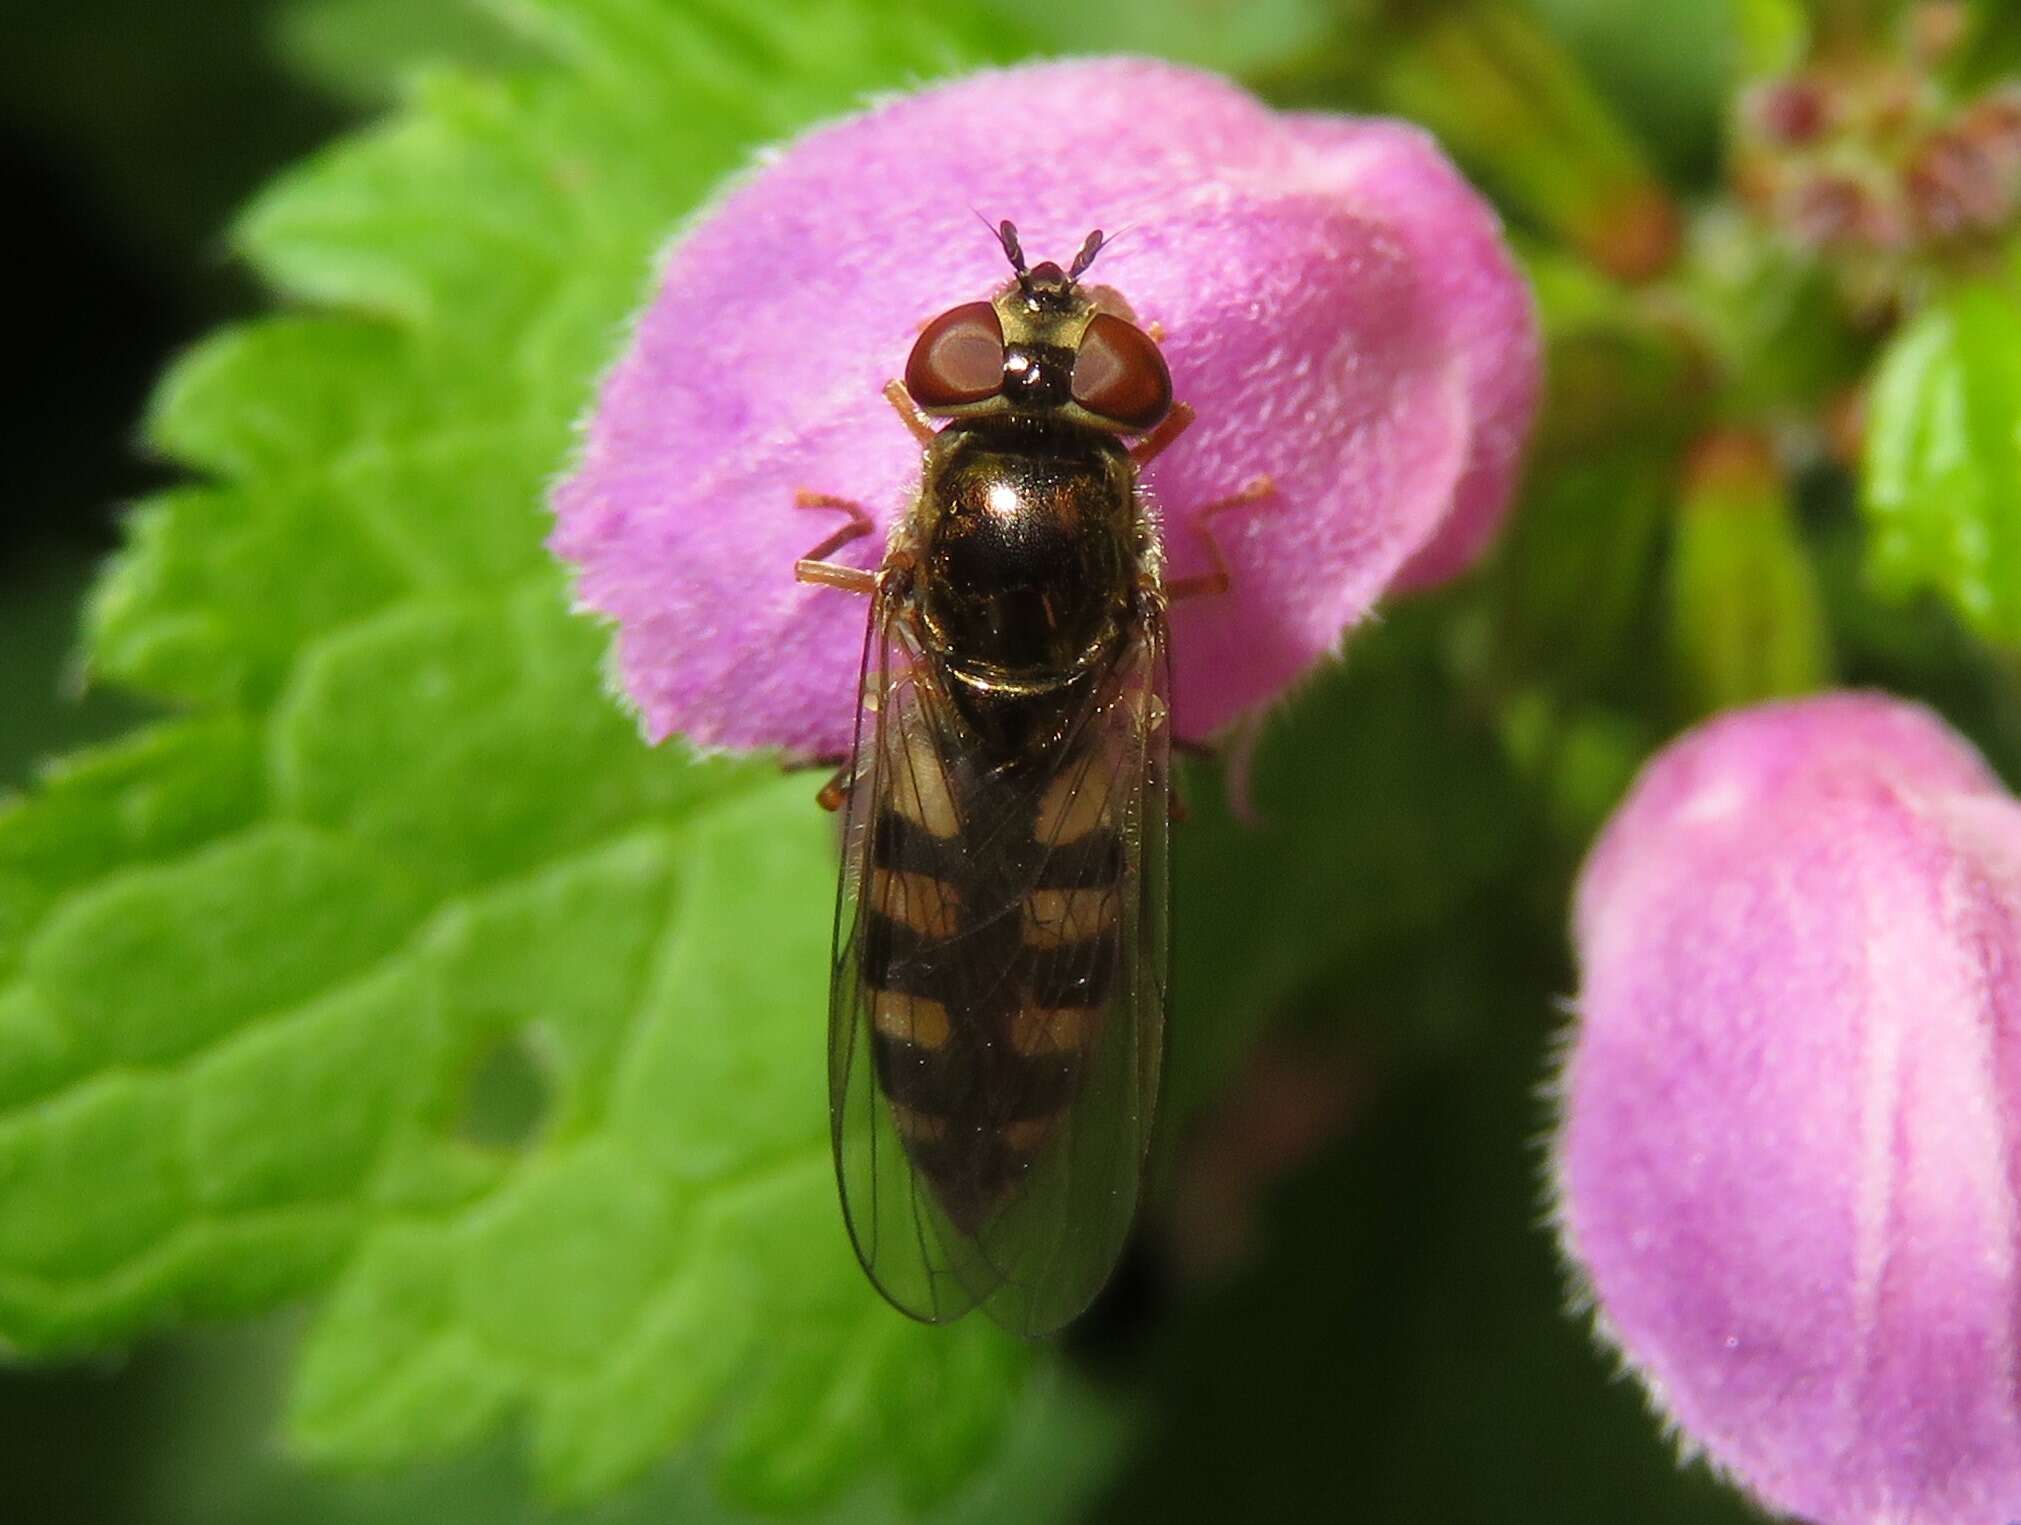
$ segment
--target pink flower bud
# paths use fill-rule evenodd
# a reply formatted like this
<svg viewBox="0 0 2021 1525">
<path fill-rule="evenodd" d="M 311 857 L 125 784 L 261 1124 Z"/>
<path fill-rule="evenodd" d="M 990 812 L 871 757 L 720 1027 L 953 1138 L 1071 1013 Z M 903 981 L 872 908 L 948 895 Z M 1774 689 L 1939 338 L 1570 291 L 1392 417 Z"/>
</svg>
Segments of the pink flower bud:
<svg viewBox="0 0 2021 1525">
<path fill-rule="evenodd" d="M 2021 809 L 1971 749 L 1923 708 L 1877 696 L 1844 694 L 1752 709 L 1717 720 L 1667 750 L 1643 775 L 1584 868 L 1574 921 L 1581 966 L 1580 1022 L 1566 1063 L 1556 1161 L 1563 1242 L 1587 1279 L 1600 1323 L 1685 1438 L 1767 1504 L 1824 1525 L 2002 1525 L 2021 1516 L 2021 1275 Z"/>
<path fill-rule="evenodd" d="M 1782 147 L 1812 143 L 1829 128 L 1837 101 L 1829 86 L 1822 80 L 1799 76 L 1772 81 L 1749 91 L 1740 99 L 1745 121 L 1767 140 Z"/>
<path fill-rule="evenodd" d="M 1215 528 L 1233 571 L 1234 592 L 1174 610 L 1175 688 L 1181 734 L 1204 735 L 1292 684 L 1404 574 L 1413 586 L 1460 571 L 1482 551 L 1505 511 L 1538 386 L 1532 305 L 1489 211 L 1421 132 L 1395 123 L 1273 112 L 1218 78 L 1145 60 L 1113 59 L 1041 65 L 967 77 L 816 130 L 766 161 L 689 227 L 666 256 L 657 291 L 600 393 L 578 467 L 556 492 L 555 550 L 576 565 L 582 602 L 618 622 L 620 673 L 654 740 L 678 731 L 703 744 L 835 753 L 848 743 L 865 612 L 859 600 L 793 582 L 793 562 L 835 524 L 791 506 L 799 488 L 860 500 L 879 526 L 838 558 L 873 566 L 918 474 L 919 450 L 881 396 L 926 321 L 1004 284 L 1004 255 L 974 214 L 1016 222 L 1031 258 L 1065 262 L 1096 227 L 1115 238 L 1088 278 L 1121 291 L 1143 322 L 1159 324 L 1177 395 L 1197 409 L 1198 423 L 1145 473 L 1161 507 L 1172 575 L 1208 568 L 1194 510 L 1267 473 L 1276 495 Z"/>
</svg>

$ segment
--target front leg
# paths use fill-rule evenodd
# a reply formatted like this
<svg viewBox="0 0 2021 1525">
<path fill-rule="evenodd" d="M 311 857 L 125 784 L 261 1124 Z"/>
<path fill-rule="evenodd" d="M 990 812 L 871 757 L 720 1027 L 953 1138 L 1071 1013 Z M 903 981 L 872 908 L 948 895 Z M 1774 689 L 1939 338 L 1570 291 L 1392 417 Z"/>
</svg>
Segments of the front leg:
<svg viewBox="0 0 2021 1525">
<path fill-rule="evenodd" d="M 883 392 L 905 426 L 924 449 L 932 444 L 938 432 L 931 417 L 921 410 L 901 381 L 893 379 L 886 383 Z"/>
<path fill-rule="evenodd" d="M 1196 414 L 1189 404 L 1179 402 L 1174 404 L 1163 420 L 1130 449 L 1129 457 L 1133 465 L 1140 469 L 1147 465 L 1182 435 L 1195 419 Z"/>
</svg>

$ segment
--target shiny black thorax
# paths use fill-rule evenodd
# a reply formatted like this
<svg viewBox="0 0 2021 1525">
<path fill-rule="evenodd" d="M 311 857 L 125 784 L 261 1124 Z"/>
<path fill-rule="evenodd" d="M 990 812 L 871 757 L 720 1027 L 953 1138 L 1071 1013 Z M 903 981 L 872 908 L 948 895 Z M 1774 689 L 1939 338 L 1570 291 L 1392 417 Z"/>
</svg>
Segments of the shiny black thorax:
<svg viewBox="0 0 2021 1525">
<path fill-rule="evenodd" d="M 1044 745 L 1050 729 L 1074 712 L 1088 685 L 1118 649 L 1137 587 L 1138 532 L 1133 469 L 1119 441 L 1098 431 L 1027 415 L 958 422 L 942 432 L 929 450 L 922 485 L 917 595 L 923 646 L 962 718 L 983 747 L 1005 758 Z"/>
</svg>

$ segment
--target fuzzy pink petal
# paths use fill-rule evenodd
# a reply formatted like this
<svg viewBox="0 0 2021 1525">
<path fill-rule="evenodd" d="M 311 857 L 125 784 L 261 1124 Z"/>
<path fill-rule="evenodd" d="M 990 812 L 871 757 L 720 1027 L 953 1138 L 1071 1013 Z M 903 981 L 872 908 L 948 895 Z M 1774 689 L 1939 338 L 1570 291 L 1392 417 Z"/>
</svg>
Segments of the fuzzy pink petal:
<svg viewBox="0 0 2021 1525">
<path fill-rule="evenodd" d="M 876 515 L 880 531 L 843 554 L 869 567 L 917 479 L 918 451 L 880 396 L 925 319 L 991 292 L 1006 278 L 1000 253 L 971 210 L 1016 221 L 1034 258 L 1066 258 L 1093 226 L 1121 235 L 1094 272 L 1162 326 L 1177 392 L 1201 419 L 1149 472 L 1176 576 L 1205 567 L 1194 511 L 1264 472 L 1278 484 L 1274 500 L 1218 527 L 1237 588 L 1175 611 L 1175 685 L 1181 734 L 1204 735 L 1279 692 L 1328 651 L 1453 516 L 1496 517 L 1534 386 L 1485 362 L 1471 325 L 1491 312 L 1521 328 L 1502 358 L 1535 354 L 1527 304 L 1487 213 L 1419 136 L 1388 124 L 1280 116 L 1217 77 L 1139 59 L 1062 62 L 983 74 L 893 101 L 808 134 L 733 188 L 676 242 L 628 350 L 604 383 L 578 466 L 556 494 L 555 550 L 576 565 L 582 602 L 618 621 L 621 678 L 655 739 L 679 731 L 704 744 L 835 754 L 847 745 L 866 614 L 861 600 L 792 582 L 792 562 L 838 521 L 790 507 L 800 487 L 855 497 Z"/>
<path fill-rule="evenodd" d="M 1306 140 L 1316 148 L 1360 146 L 1368 167 L 1354 182 L 1354 195 L 1393 227 L 1436 292 L 1436 307 L 1462 368 L 1472 426 L 1469 456 L 1451 511 L 1431 541 L 1414 554 L 1394 579 L 1391 592 L 1428 588 L 1468 570 L 1492 543 L 1513 500 L 1524 449 L 1538 403 L 1541 379 L 1539 330 L 1531 291 L 1511 265 L 1498 217 L 1444 156 L 1428 132 L 1406 123 L 1320 117 L 1304 117 Z"/>
<path fill-rule="evenodd" d="M 2021 1517 L 2021 1274 L 2021 811 L 1975 754 L 1925 710 L 1879 697 L 1846 695 L 1767 707 L 1719 720 L 1665 752 L 1640 781 L 1583 873 L 1576 923 L 1582 969 L 1581 1022 L 1568 1062 L 1557 1162 L 1566 1247 L 1588 1276 L 1604 1326 L 1685 1434 L 1769 1505 L 1827 1525 L 1988 1525 Z"/>
</svg>

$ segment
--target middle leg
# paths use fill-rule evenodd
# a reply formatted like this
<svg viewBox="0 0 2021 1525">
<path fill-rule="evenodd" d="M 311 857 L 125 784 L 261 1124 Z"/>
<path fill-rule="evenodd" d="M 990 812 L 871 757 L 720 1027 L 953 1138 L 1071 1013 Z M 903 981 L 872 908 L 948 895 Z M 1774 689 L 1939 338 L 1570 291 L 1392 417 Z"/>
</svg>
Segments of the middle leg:
<svg viewBox="0 0 2021 1525">
<path fill-rule="evenodd" d="M 796 581 L 838 587 L 848 591 L 867 594 L 874 591 L 876 575 L 873 571 L 832 562 L 826 559 L 843 546 L 871 533 L 875 527 L 874 521 L 859 503 L 833 495 L 802 490 L 795 493 L 795 508 L 840 511 L 849 515 L 848 521 L 797 560 L 795 567 Z"/>
<path fill-rule="evenodd" d="M 1168 581 L 1163 589 L 1167 600 L 1173 602 L 1201 595 L 1220 595 L 1229 592 L 1232 576 L 1218 540 L 1213 533 L 1212 522 L 1226 513 L 1251 506 L 1274 495 L 1276 485 L 1268 475 L 1257 475 L 1234 493 L 1206 505 L 1196 512 L 1194 528 L 1205 547 L 1213 568 L 1211 572 Z"/>
</svg>

